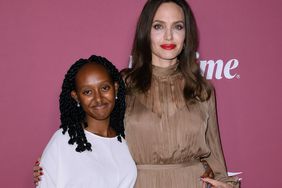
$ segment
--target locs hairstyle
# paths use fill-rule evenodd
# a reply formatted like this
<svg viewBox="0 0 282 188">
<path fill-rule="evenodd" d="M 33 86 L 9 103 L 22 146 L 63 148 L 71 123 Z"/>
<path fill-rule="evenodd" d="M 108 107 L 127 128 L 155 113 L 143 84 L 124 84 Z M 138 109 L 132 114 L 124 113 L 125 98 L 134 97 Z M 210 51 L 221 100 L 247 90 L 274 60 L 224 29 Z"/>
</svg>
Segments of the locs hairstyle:
<svg viewBox="0 0 282 188">
<path fill-rule="evenodd" d="M 183 75 L 185 80 L 185 84 L 183 94 L 187 101 L 192 103 L 197 100 L 204 101 L 209 99 L 211 92 L 211 86 L 202 75 L 199 65 L 197 62 L 196 55 L 199 43 L 198 38 L 198 32 L 196 22 L 192 10 L 185 0 L 148 0 L 143 9 L 139 18 L 136 28 L 132 51 L 132 59 L 133 61 L 132 68 L 124 71 L 126 83 L 129 91 L 138 91 L 144 92 L 148 91 L 151 85 L 152 73 L 152 60 L 151 39 L 150 35 L 154 16 L 157 10 L 162 3 L 174 3 L 181 7 L 184 13 L 185 21 L 185 35 L 184 48 L 178 57 L 179 65 L 178 67 Z"/>
<path fill-rule="evenodd" d="M 115 66 L 105 58 L 103 57 L 93 55 L 88 59 L 80 59 L 73 64 L 67 72 L 62 85 L 62 89 L 59 100 L 60 106 L 60 112 L 61 126 L 59 127 L 63 129 L 63 134 L 68 133 L 70 137 L 68 143 L 72 145 L 75 143 L 77 144 L 76 151 L 78 152 L 82 152 L 86 150 L 91 151 L 91 144 L 87 140 L 83 128 L 87 126 L 85 119 L 85 113 L 81 107 L 77 107 L 77 103 L 71 96 L 71 91 L 75 90 L 75 79 L 76 75 L 81 68 L 86 64 L 92 63 L 102 65 L 106 69 L 112 80 L 114 82 L 118 83 L 119 86 L 117 94 L 117 98 L 115 101 L 115 106 L 113 110 L 110 115 L 110 125 L 116 132 L 118 136 L 118 139 L 121 143 L 121 137 L 119 136 L 125 137 L 124 130 L 124 122 L 123 122 L 125 110 L 125 85 L 121 77 L 119 72 Z"/>
</svg>

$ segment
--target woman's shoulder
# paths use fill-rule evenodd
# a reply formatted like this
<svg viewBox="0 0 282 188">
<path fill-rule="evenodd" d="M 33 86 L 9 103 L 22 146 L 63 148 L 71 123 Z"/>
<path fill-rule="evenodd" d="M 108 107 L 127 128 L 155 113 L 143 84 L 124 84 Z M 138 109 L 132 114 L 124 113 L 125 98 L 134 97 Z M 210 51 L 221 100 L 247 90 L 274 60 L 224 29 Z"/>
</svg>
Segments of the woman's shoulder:
<svg viewBox="0 0 282 188">
<path fill-rule="evenodd" d="M 64 137 L 65 134 L 63 134 L 63 129 L 61 128 L 57 130 L 56 130 L 54 134 L 53 133 L 53 137 L 57 138 L 61 138 Z"/>
<path fill-rule="evenodd" d="M 68 140 L 69 137 L 67 133 L 63 134 L 63 129 L 59 128 L 61 129 L 59 129 L 56 131 L 55 132 L 52 136 L 49 142 L 50 143 L 58 144 L 63 143 L 63 142 Z"/>
<path fill-rule="evenodd" d="M 45 148 L 42 156 L 42 160 L 44 161 L 47 155 L 48 156 L 55 154 L 57 155 L 59 150 L 60 147 L 61 149 L 61 145 L 64 141 L 63 140 L 65 136 L 65 135 L 62 134 L 62 129 L 58 129 L 52 136 Z"/>
</svg>

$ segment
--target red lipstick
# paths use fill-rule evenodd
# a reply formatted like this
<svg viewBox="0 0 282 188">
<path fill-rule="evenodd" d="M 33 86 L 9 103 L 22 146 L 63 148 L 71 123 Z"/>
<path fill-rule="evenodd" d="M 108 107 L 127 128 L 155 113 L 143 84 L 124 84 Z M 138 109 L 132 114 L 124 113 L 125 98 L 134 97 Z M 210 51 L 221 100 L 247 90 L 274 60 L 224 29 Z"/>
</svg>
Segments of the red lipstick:
<svg viewBox="0 0 282 188">
<path fill-rule="evenodd" d="M 163 44 L 159 46 L 162 46 L 160 47 L 166 50 L 171 50 L 175 48 L 177 46 L 174 44 Z"/>
</svg>

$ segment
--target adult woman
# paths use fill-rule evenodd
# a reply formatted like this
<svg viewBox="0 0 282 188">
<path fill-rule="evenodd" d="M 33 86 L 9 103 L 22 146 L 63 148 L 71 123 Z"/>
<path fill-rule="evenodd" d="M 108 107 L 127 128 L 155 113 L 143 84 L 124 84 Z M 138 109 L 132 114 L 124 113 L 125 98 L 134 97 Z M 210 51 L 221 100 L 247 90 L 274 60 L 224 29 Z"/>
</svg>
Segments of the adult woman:
<svg viewBox="0 0 282 188">
<path fill-rule="evenodd" d="M 138 22 L 132 51 L 133 67 L 125 72 L 125 79 L 129 94 L 127 98 L 127 106 L 125 118 L 125 128 L 130 151 L 137 165 L 138 175 L 135 187 L 202 187 L 201 176 L 205 171 L 200 160 L 206 160 L 212 169 L 216 180 L 204 178 L 203 181 L 211 183 L 216 187 L 231 187 L 236 184 L 236 180 L 227 177 L 225 164 L 221 148 L 217 123 L 214 94 L 210 85 L 202 76 L 195 56 L 198 46 L 198 40 L 196 23 L 192 12 L 185 0 L 151 0 L 145 4 Z"/>
<path fill-rule="evenodd" d="M 198 48 L 198 39 L 196 23 L 192 11 L 185 0 L 149 0 L 144 7 L 138 22 L 132 51 L 133 61 L 132 69 L 123 70 L 124 77 L 128 91 L 125 124 L 127 139 L 130 151 L 137 165 L 138 175 L 135 187 L 147 188 L 172 187 L 184 188 L 189 187 L 198 188 L 204 186 L 202 181 L 210 183 L 215 187 L 234 187 L 239 185 L 235 179 L 227 177 L 225 163 L 222 153 L 216 117 L 215 99 L 212 87 L 202 76 L 199 66 L 196 61 L 196 52 Z M 206 167 L 210 166 L 214 172 L 215 180 L 208 178 L 199 178 L 210 174 L 204 172 Z"/>
<path fill-rule="evenodd" d="M 42 157 L 41 164 L 44 169 L 44 175 L 41 182 L 39 183 L 39 187 L 102 187 L 122 187 L 124 188 L 133 187 L 136 179 L 136 167 L 128 150 L 124 137 L 124 131 L 123 120 L 125 109 L 125 89 L 124 84 L 118 71 L 107 59 L 93 55 L 88 59 L 81 59 L 71 66 L 65 77 L 62 87 L 62 91 L 60 95 L 61 128 L 53 136 L 45 149 Z"/>
</svg>

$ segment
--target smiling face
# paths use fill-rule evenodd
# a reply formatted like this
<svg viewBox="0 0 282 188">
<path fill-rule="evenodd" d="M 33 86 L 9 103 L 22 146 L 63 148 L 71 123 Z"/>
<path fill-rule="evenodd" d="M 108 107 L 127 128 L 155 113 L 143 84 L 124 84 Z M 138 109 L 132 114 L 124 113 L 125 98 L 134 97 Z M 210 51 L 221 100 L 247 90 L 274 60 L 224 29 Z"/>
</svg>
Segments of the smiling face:
<svg viewBox="0 0 282 188">
<path fill-rule="evenodd" d="M 76 88 L 71 94 L 74 99 L 79 102 L 86 114 L 86 119 L 88 120 L 90 119 L 98 121 L 104 121 L 104 120 L 108 121 L 111 113 L 115 105 L 115 98 L 118 87 L 118 85 L 113 82 L 109 74 L 103 66 L 98 64 L 90 63 L 83 66 L 78 72 L 75 80 Z"/>
<path fill-rule="evenodd" d="M 183 48 L 185 37 L 185 25 L 184 14 L 182 8 L 173 2 L 165 3 L 160 5 L 156 12 L 155 16 L 154 16 L 150 35 L 151 37 L 152 61 L 153 65 L 162 67 L 166 67 L 170 65 L 175 64 L 177 60 L 177 57 L 181 52 Z"/>
</svg>

